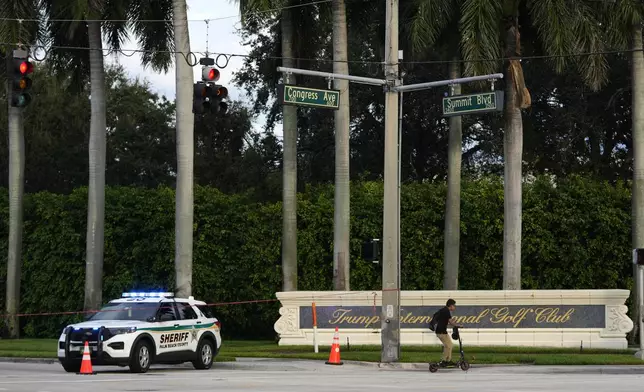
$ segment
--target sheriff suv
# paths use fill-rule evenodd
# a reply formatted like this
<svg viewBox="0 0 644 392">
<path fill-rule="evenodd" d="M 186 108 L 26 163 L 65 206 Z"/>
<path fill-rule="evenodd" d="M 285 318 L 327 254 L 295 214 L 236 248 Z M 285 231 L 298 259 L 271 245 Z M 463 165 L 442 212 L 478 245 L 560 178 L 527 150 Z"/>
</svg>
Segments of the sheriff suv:
<svg viewBox="0 0 644 392">
<path fill-rule="evenodd" d="M 85 344 L 87 340 L 93 365 L 106 365 L 129 366 L 131 372 L 140 373 L 147 372 L 151 364 L 178 364 L 190 361 L 196 369 L 209 369 L 221 346 L 220 323 L 212 314 L 205 302 L 195 300 L 191 295 L 188 299 L 174 298 L 173 293 L 123 293 L 122 298 L 113 300 L 84 322 L 67 326 L 62 332 L 58 342 L 58 358 L 66 372 L 79 372 Z"/>
</svg>

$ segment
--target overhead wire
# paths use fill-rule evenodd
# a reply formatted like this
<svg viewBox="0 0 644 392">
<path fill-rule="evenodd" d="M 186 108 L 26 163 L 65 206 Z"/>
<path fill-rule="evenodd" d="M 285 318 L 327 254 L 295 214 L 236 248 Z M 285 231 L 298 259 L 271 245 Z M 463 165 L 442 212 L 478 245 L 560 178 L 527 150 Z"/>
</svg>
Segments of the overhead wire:
<svg viewBox="0 0 644 392">
<path fill-rule="evenodd" d="M 46 18 L 31 19 L 27 18 L 0 18 L 0 21 L 33 22 L 129 22 L 132 20 L 122 19 L 68 19 Z M 328 3 L 330 3 L 334 0 L 314 0 L 314 1 L 287 6 L 277 7 L 265 10 L 249 11 L 243 13 L 243 16 L 250 16 L 259 15 L 276 12 L 284 10 L 292 9 Z M 188 19 L 188 22 L 206 22 L 230 19 L 239 17 L 239 15 L 232 15 L 228 16 L 203 19 Z M 147 23 L 164 23 L 173 22 L 173 19 L 143 19 L 136 22 Z M 362 0 L 366 2 L 371 0 Z"/>
<path fill-rule="evenodd" d="M 560 54 L 552 55 L 528 55 L 511 57 L 504 57 L 473 59 L 467 59 L 399 61 L 395 64 L 400 65 L 409 65 L 413 64 L 436 65 L 454 63 L 489 62 L 495 62 L 506 61 L 511 59 L 526 60 L 539 60 L 559 58 L 625 54 L 644 51 L 643 49 L 619 49 L 617 50 L 610 50 L 586 52 Z M 221 68 L 225 68 L 231 58 L 236 57 L 258 60 L 279 60 L 288 59 L 296 61 L 305 61 L 325 63 L 333 63 L 337 60 L 320 58 L 294 57 L 275 56 L 271 55 L 261 56 L 257 56 L 246 54 L 203 51 L 190 51 L 186 55 L 209 55 L 224 56 L 227 61 Z M 113 53 L 118 52 L 130 57 L 135 53 L 148 53 L 152 54 L 157 53 L 182 54 L 187 58 L 183 52 L 166 50 L 126 49 L 116 49 L 106 48 L 94 49 L 83 46 L 71 46 L 49 45 L 46 47 L 43 45 L 33 45 L 32 48 L 37 49 L 41 49 L 47 52 L 53 50 L 99 50 L 103 52 Z M 373 64 L 384 65 L 384 61 L 356 60 L 346 60 L 345 62 L 364 65 Z M 18 43 L 0 42 L 0 46 L 14 46 Z M 41 62 L 44 59 L 36 59 Z"/>
</svg>

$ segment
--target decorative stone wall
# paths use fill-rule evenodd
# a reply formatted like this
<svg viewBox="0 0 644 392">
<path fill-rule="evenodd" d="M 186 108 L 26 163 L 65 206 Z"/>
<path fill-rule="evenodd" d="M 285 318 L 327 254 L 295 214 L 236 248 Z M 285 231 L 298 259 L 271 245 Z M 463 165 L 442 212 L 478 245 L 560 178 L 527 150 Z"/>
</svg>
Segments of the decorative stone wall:
<svg viewBox="0 0 644 392">
<path fill-rule="evenodd" d="M 627 347 L 626 334 L 633 329 L 633 321 L 628 317 L 625 303 L 629 295 L 629 290 L 518 290 L 514 291 L 402 291 L 400 315 L 401 321 L 401 344 L 406 345 L 439 345 L 439 341 L 433 332 L 428 329 L 428 323 L 435 311 L 445 305 L 447 298 L 454 298 L 457 307 L 453 315 L 464 328 L 460 331 L 464 346 L 524 346 L 606 348 L 622 349 Z M 380 345 L 382 291 L 320 292 L 299 291 L 276 293 L 282 305 L 279 311 L 280 317 L 273 327 L 280 336 L 279 345 L 313 345 L 313 302 L 316 310 L 318 333 L 318 345 L 331 345 L 335 327 L 339 328 L 341 344 L 364 345 Z"/>
</svg>

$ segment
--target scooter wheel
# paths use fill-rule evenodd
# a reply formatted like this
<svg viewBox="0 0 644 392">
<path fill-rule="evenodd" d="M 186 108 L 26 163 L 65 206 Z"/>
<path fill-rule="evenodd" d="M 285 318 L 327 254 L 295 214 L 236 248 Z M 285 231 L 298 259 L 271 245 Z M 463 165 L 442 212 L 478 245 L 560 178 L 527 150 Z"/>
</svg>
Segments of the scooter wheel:
<svg viewBox="0 0 644 392">
<path fill-rule="evenodd" d="M 429 371 L 432 373 L 434 373 L 438 371 L 438 366 L 435 364 L 430 364 L 429 367 Z"/>
<path fill-rule="evenodd" d="M 466 361 L 464 361 L 460 363 L 460 366 L 461 370 L 465 371 L 469 370 L 470 366 L 470 364 Z"/>
</svg>

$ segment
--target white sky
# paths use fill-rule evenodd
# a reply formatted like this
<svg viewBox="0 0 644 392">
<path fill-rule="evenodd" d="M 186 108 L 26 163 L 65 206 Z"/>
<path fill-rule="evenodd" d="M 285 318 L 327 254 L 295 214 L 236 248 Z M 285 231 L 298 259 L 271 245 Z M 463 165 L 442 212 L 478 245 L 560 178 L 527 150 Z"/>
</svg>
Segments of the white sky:
<svg viewBox="0 0 644 392">
<path fill-rule="evenodd" d="M 237 31 L 240 27 L 240 14 L 236 0 L 187 0 L 191 51 L 204 53 L 206 50 L 219 53 L 240 54 L 245 55 L 249 53 L 249 48 L 242 46 L 241 39 Z M 132 78 L 147 79 L 150 83 L 151 89 L 171 100 L 175 100 L 175 74 L 174 65 L 166 74 L 156 73 L 151 69 L 144 69 L 141 65 L 141 56 L 137 53 L 130 57 L 119 55 L 117 59 L 109 55 L 105 62 L 112 63 L 117 62 L 123 66 Z M 244 91 L 233 85 L 232 81 L 235 72 L 241 68 L 244 59 L 240 57 L 232 57 L 225 69 L 219 68 L 222 74 L 218 83 L 228 88 L 230 98 L 234 100 L 241 99 L 248 102 Z M 194 82 L 201 79 L 201 67 L 198 63 L 193 69 L 194 73 Z M 264 117 L 256 118 L 255 125 L 256 130 L 263 131 Z M 125 49 L 137 49 L 136 42 L 130 41 L 121 46 Z M 281 124 L 275 126 L 276 136 L 281 140 L 282 135 Z M 206 46 L 206 31 L 209 31 L 208 48 Z M 219 64 L 224 66 L 225 60 L 221 57 Z M 217 19 L 209 21 L 207 29 L 205 19 Z"/>
</svg>

